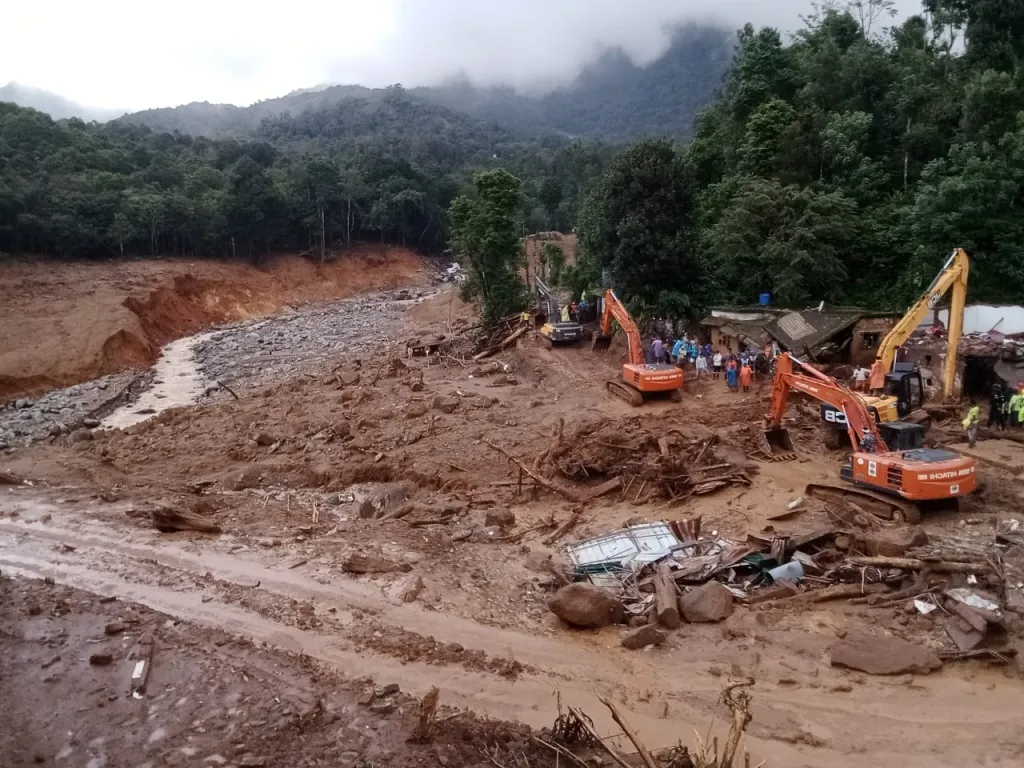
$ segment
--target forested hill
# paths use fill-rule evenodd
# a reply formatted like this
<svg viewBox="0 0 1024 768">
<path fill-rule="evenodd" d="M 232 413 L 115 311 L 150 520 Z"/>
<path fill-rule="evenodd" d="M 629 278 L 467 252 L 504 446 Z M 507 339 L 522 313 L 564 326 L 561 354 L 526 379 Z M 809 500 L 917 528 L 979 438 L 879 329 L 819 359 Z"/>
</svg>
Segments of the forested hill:
<svg viewBox="0 0 1024 768">
<path fill-rule="evenodd" d="M 56 94 L 41 89 L 20 85 L 14 81 L 0 87 L 0 102 L 9 102 L 39 110 L 48 114 L 55 119 L 79 118 L 85 120 L 108 120 L 119 116 L 123 111 L 87 107 L 76 103 Z"/>
<path fill-rule="evenodd" d="M 714 99 L 730 62 L 735 45 L 735 33 L 729 28 L 717 26 L 689 25 L 678 29 L 667 52 L 645 66 L 636 65 L 619 49 L 608 51 L 566 86 L 542 96 L 526 96 L 508 88 L 476 88 L 464 79 L 439 87 L 410 89 L 409 94 L 529 136 L 553 131 L 571 136 L 618 141 L 653 135 L 684 137 L 690 133 L 696 113 Z M 308 112 L 318 111 L 355 97 L 371 102 L 381 99 L 388 89 L 370 89 L 357 86 L 333 86 L 300 91 L 245 107 L 199 102 L 177 107 L 148 110 L 126 115 L 118 121 L 147 126 L 157 132 L 177 132 L 210 137 L 243 137 L 255 134 L 263 119 L 288 113 L 297 118 Z"/>
<path fill-rule="evenodd" d="M 372 99 L 351 98 L 323 109 L 265 119 L 250 139 L 192 137 L 124 123 L 88 124 L 78 120 L 56 121 L 38 111 L 0 103 L 0 253 L 26 252 L 83 258 L 178 253 L 201 257 L 240 255 L 255 258 L 277 249 L 318 252 L 358 240 L 396 242 L 433 253 L 447 248 L 447 208 L 475 171 L 503 167 L 522 179 L 522 221 L 528 230 L 570 227 L 586 184 L 601 172 L 611 152 L 605 147 L 552 136 L 542 141 L 522 139 L 494 125 L 408 95 L 401 87 L 376 92 Z"/>
</svg>

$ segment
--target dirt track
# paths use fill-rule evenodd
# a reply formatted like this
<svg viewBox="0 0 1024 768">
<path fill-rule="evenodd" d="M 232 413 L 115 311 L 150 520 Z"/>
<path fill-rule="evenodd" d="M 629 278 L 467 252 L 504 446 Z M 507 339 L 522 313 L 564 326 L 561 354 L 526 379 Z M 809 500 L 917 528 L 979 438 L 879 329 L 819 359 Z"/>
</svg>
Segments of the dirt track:
<svg viewBox="0 0 1024 768">
<path fill-rule="evenodd" d="M 651 746 L 692 740 L 693 729 L 725 735 L 719 693 L 729 677 L 754 676 L 754 718 L 746 745 L 755 761 L 776 765 L 847 766 L 854 762 L 929 766 L 1018 765 L 1024 755 L 1017 714 L 1024 699 L 1017 671 L 961 662 L 928 677 L 874 678 L 829 667 L 828 648 L 846 629 L 874 626 L 929 643 L 935 631 L 931 618 L 842 603 L 808 609 L 740 608 L 722 625 L 686 625 L 663 646 L 644 653 L 621 648 L 618 629 L 569 631 L 545 609 L 551 579 L 524 567 L 528 551 L 545 551 L 546 519 L 566 520 L 571 504 L 547 493 L 516 495 L 514 470 L 484 440 L 528 459 L 549 446 L 561 418 L 570 437 L 580 426 L 617 420 L 640 429 L 678 429 L 694 442 L 719 431 L 721 459 L 743 461 L 745 435 L 756 427 L 764 404 L 708 383 L 692 384 L 680 406 L 654 402 L 639 412 L 605 395 L 603 380 L 615 374 L 617 358 L 581 350 L 546 350 L 528 337 L 502 358 L 517 381 L 477 375 L 457 360 L 389 357 L 363 362 L 358 383 L 330 371 L 339 363 L 319 363 L 319 374 L 243 380 L 238 402 L 222 392 L 200 407 L 175 408 L 141 424 L 79 443 L 60 438 L 9 455 L 2 466 L 37 483 L 9 489 L 0 505 L 0 567 L 6 575 L 43 577 L 150 607 L 208 630 L 255 639 L 281 651 L 306 654 L 345 677 L 372 676 L 378 684 L 396 682 L 415 697 L 437 684 L 444 704 L 468 708 L 479 715 L 544 727 L 555 719 L 557 700 L 587 709 L 605 734 L 614 731 L 594 693 L 612 697 Z M 591 505 L 568 541 L 611 530 L 629 519 L 702 516 L 705 526 L 736 537 L 760 528 L 807 484 L 836 472 L 836 457 L 825 455 L 807 431 L 799 461 L 755 466 L 753 487 L 723 490 L 666 511 L 663 501 L 608 497 Z M 1001 490 L 968 503 L 960 512 L 925 520 L 932 534 L 956 532 L 959 518 L 984 518 L 979 535 L 1012 509 L 1016 480 L 989 475 Z M 446 295 L 404 309 L 394 336 L 457 326 L 468 310 Z M 351 484 L 397 483 L 416 508 L 408 518 L 389 520 L 365 517 Z M 153 505 L 196 509 L 222 526 L 220 536 L 156 533 L 148 522 Z M 403 566 L 394 573 L 353 577 L 343 571 L 350 556 L 368 553 Z M 495 536 L 484 517 L 496 507 L 513 512 L 516 525 Z M 421 578 L 425 587 L 415 602 L 405 603 L 395 591 L 409 576 Z M 810 513 L 783 525 L 797 535 L 824 521 Z M 480 764 L 479 754 L 451 760 L 451 766 Z M 454 399 L 452 412 L 437 409 L 435 397 Z"/>
</svg>

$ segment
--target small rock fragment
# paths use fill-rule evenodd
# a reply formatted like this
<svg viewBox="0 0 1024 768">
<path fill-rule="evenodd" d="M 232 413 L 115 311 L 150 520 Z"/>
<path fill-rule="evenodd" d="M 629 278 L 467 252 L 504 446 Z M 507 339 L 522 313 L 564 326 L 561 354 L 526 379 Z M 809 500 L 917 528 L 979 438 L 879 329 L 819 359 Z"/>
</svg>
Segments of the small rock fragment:
<svg viewBox="0 0 1024 768">
<path fill-rule="evenodd" d="M 647 624 L 627 633 L 621 640 L 621 644 L 628 649 L 640 649 L 649 646 L 661 645 L 666 638 L 667 634 L 653 624 Z"/>
</svg>

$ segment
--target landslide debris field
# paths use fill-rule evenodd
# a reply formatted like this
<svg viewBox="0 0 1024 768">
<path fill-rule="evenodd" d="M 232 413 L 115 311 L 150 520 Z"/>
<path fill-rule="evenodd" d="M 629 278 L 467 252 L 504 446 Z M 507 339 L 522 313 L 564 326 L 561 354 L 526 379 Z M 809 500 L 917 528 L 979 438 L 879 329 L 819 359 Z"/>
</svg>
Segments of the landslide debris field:
<svg viewBox="0 0 1024 768">
<path fill-rule="evenodd" d="M 244 321 L 180 342 L 148 376 L 130 371 L 132 387 L 108 379 L 80 384 L 75 392 L 15 397 L 0 413 L 8 447 L 0 455 L 0 704 L 7 727 L 0 741 L 3 765 L 547 766 L 615 763 L 609 749 L 631 765 L 687 765 L 675 744 L 728 746 L 730 724 L 750 710 L 734 764 L 800 765 L 1017 766 L 1024 760 L 1019 714 L 1024 697 L 1016 651 L 1022 647 L 1020 481 L 1005 462 L 978 462 L 982 490 L 953 509 L 928 513 L 920 525 L 905 525 L 877 509 L 807 496 L 807 483 L 836 483 L 842 454 L 823 449 L 814 404 L 794 402 L 788 416 L 797 451 L 793 461 L 764 462 L 758 435 L 769 387 L 760 382 L 749 395 L 730 394 L 721 382 L 689 381 L 682 403 L 652 402 L 636 410 L 607 394 L 604 381 L 617 375 L 623 350 L 546 349 L 529 329 L 507 328 L 508 344 L 476 362 L 473 311 L 417 264 L 405 282 L 368 283 L 368 293 Z M 928 439 L 940 445 L 960 439 L 954 421 L 932 425 Z M 72 394 L 89 400 L 82 406 L 47 401 Z M 647 756 L 612 719 L 614 709 Z M 790 573 L 765 575 L 781 563 Z"/>
</svg>

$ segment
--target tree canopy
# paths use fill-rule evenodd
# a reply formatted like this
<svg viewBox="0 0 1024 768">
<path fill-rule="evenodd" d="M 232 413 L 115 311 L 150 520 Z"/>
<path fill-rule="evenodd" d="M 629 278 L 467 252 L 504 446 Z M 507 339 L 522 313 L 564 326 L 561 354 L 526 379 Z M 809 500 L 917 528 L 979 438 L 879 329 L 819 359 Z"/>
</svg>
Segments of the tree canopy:
<svg viewBox="0 0 1024 768">
<path fill-rule="evenodd" d="M 1024 70 L 1024 4 L 987 0 L 925 0 L 923 12 L 887 29 L 892 3 L 888 0 L 855 0 L 846 4 L 829 2 L 816 6 L 788 46 L 777 29 L 742 28 L 735 57 L 719 99 L 702 113 L 685 156 L 698 185 L 700 251 L 710 269 L 717 301 L 750 301 L 760 292 L 773 292 L 782 304 L 824 300 L 900 306 L 927 284 L 955 246 L 965 247 L 974 261 L 970 289 L 972 300 L 1020 301 L 1024 254 Z"/>
</svg>

